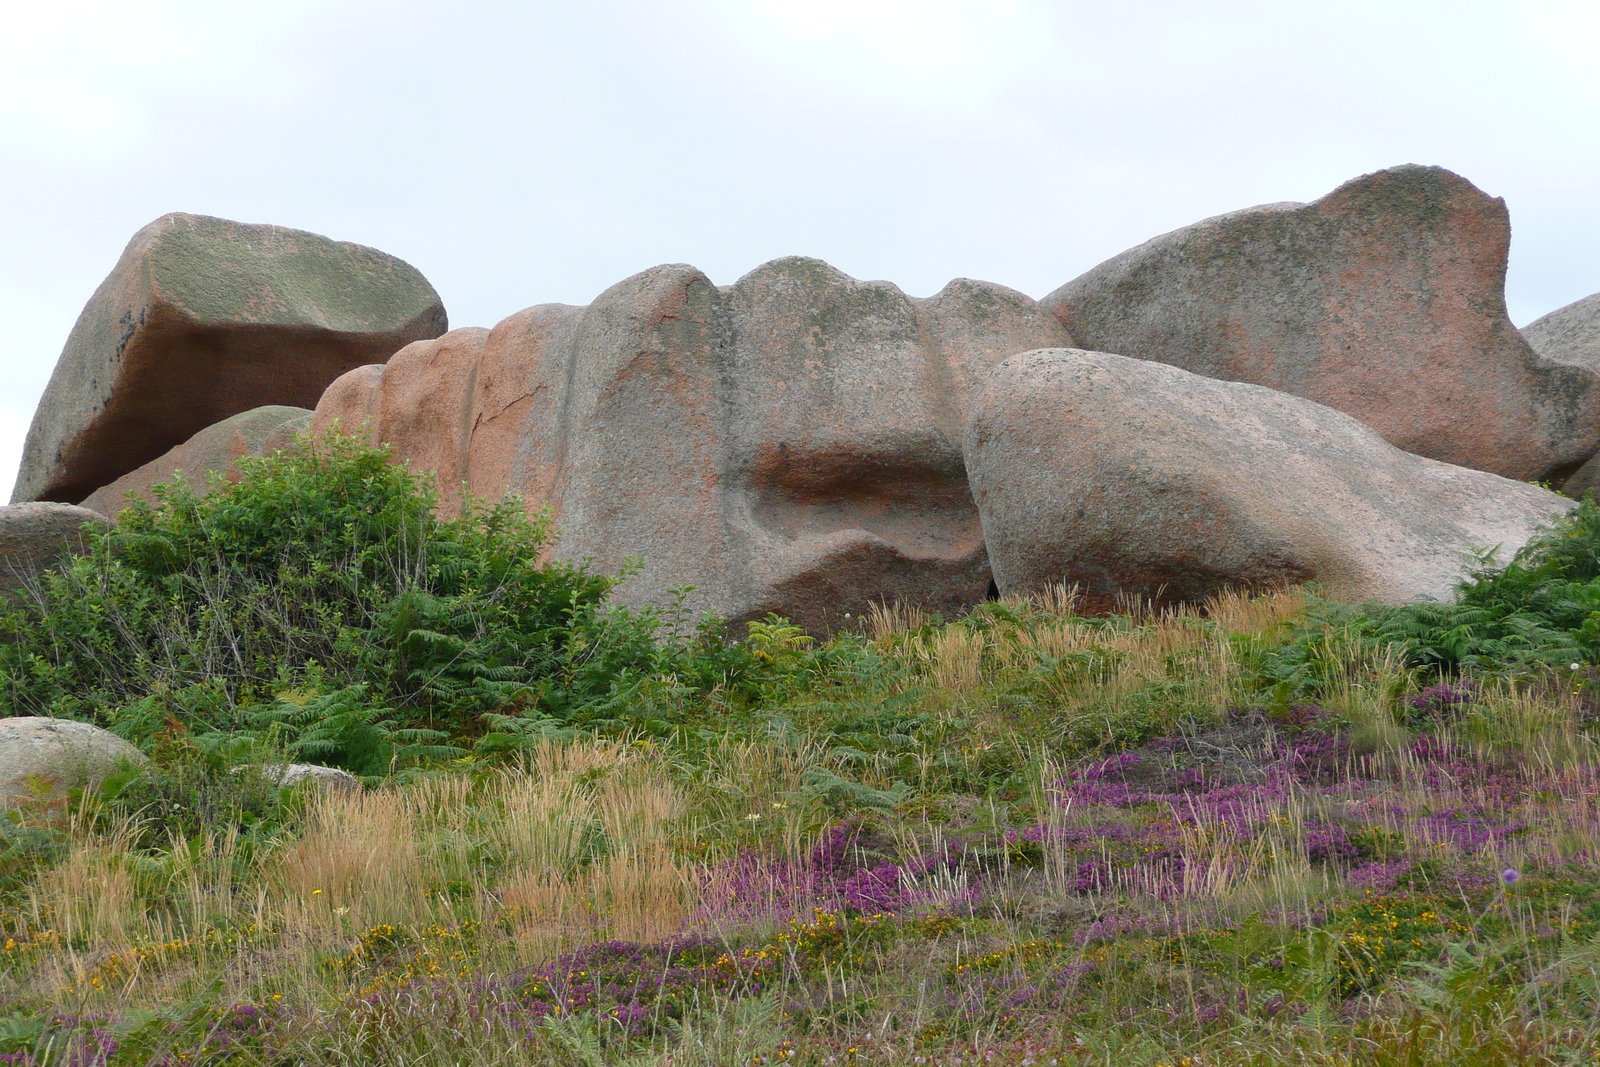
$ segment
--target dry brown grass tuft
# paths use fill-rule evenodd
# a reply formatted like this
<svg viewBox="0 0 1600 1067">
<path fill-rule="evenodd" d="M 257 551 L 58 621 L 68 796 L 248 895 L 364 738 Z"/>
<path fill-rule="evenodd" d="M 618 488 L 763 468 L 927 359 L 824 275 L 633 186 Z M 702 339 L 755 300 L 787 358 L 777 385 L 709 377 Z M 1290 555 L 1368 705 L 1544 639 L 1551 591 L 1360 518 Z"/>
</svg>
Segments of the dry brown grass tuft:
<svg viewBox="0 0 1600 1067">
<path fill-rule="evenodd" d="M 927 639 L 920 647 L 928 678 L 935 686 L 955 692 L 969 692 L 978 688 L 983 682 L 982 669 L 985 639 L 983 634 L 954 624 Z"/>
<path fill-rule="evenodd" d="M 349 914 L 356 925 L 371 925 L 381 922 L 411 923 L 423 919 L 425 872 L 415 801 L 398 790 L 388 788 L 362 793 L 324 791 L 308 799 L 307 828 L 301 838 L 277 859 L 268 880 L 277 891 L 277 905 L 295 925 L 325 927 L 332 925 L 332 916 Z"/>
<path fill-rule="evenodd" d="M 1306 604 L 1304 595 L 1297 588 L 1284 588 L 1255 593 L 1239 589 L 1231 589 L 1215 594 L 1206 601 L 1201 609 L 1202 615 L 1226 632 L 1262 635 L 1270 635 L 1282 626 L 1294 620 L 1304 612 Z"/>
<path fill-rule="evenodd" d="M 890 604 L 882 601 L 870 604 L 865 616 L 867 633 L 876 640 L 883 640 L 904 632 L 920 630 L 929 622 L 926 613 L 922 608 L 898 600 Z"/>
<path fill-rule="evenodd" d="M 65 941 L 85 941 L 108 951 L 125 947 L 132 939 L 145 933 L 147 927 L 137 896 L 131 866 L 123 861 L 139 831 L 132 821 L 122 821 L 106 832 L 94 833 L 77 826 L 80 834 L 63 861 L 38 875 L 28 895 L 26 910 L 36 926 L 53 929 Z"/>
<path fill-rule="evenodd" d="M 509 922 L 520 950 L 537 956 L 559 951 L 580 941 L 601 938 L 654 940 L 678 931 L 690 909 L 696 880 L 692 869 L 677 861 L 668 838 L 686 808 L 683 795 L 675 785 L 624 745 L 603 742 L 584 746 L 545 744 L 533 752 L 523 773 L 506 776 L 504 818 L 496 834 L 516 864 L 496 894 L 496 911 Z M 606 855 L 581 866 L 586 851 L 603 844 Z"/>
</svg>

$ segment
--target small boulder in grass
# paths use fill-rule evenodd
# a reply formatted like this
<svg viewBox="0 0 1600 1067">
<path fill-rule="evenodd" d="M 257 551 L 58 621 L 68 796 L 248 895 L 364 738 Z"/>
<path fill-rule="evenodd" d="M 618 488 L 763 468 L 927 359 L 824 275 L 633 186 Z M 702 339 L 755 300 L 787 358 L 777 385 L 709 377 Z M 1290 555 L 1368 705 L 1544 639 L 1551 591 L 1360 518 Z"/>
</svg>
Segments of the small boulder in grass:
<svg viewBox="0 0 1600 1067">
<path fill-rule="evenodd" d="M 263 779 L 281 788 L 289 788 L 308 782 L 314 787 L 338 790 L 358 790 L 361 786 L 360 780 L 344 770 L 318 765 L 293 763 L 251 767 L 239 767 L 234 769 L 234 773 L 254 772 Z"/>
<path fill-rule="evenodd" d="M 128 741 L 91 724 L 49 717 L 14 717 L 0 720 L 0 809 L 30 803 L 46 803 L 63 798 L 69 790 L 92 788 L 122 766 L 144 766 L 149 759 Z"/>
</svg>

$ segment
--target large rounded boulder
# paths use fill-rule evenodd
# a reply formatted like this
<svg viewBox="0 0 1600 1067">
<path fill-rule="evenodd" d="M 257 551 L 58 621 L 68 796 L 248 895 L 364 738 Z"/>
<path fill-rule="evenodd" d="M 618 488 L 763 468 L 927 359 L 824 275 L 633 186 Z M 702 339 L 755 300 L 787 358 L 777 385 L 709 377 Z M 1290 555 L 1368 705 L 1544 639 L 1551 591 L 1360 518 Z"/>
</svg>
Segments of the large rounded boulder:
<svg viewBox="0 0 1600 1067">
<path fill-rule="evenodd" d="M 167 214 L 138 232 L 79 316 L 34 416 L 12 500 L 76 503 L 218 422 L 262 405 L 314 406 L 328 384 L 353 367 L 382 362 L 409 342 L 445 332 L 446 313 L 436 291 L 414 267 L 384 252 L 294 229 L 185 214 Z"/>
<path fill-rule="evenodd" d="M 1553 311 L 1525 327 L 1522 332 L 1529 344 L 1544 358 L 1561 363 L 1586 367 L 1600 374 L 1600 292 Z M 1575 498 L 1580 498 L 1590 491 L 1600 487 L 1600 456 L 1589 460 L 1561 486 L 1564 493 Z"/>
<path fill-rule="evenodd" d="M 28 802 L 48 802 L 64 796 L 71 789 L 93 787 L 121 766 L 146 764 L 148 758 L 129 742 L 93 725 L 72 720 L 43 717 L 16 717 L 0 719 L 0 809 Z"/>
<path fill-rule="evenodd" d="M 1541 528 L 1574 507 L 1573 502 L 1534 486 L 1412 455 L 1389 444 L 1363 423 L 1324 405 L 1258 386 L 1206 378 L 1165 364 L 1072 348 L 1027 352 L 998 366 L 968 415 L 964 439 L 966 466 L 999 590 L 1009 596 L 1060 583 L 1078 584 L 1092 608 L 1106 611 L 1131 598 L 1161 603 L 1198 601 L 1225 588 L 1318 582 L 1327 594 L 1347 601 L 1449 599 L 1475 556 L 1493 548 L 1504 561 Z"/>
<path fill-rule="evenodd" d="M 1505 204 L 1441 167 L 1403 166 L 1356 178 L 1316 202 L 1273 204 L 1222 215 L 1155 238 L 1094 268 L 1043 299 L 1081 347 L 1171 364 L 1200 375 L 1267 386 L 1331 406 L 1364 422 L 1392 444 L 1409 452 L 1522 480 L 1564 478 L 1600 448 L 1600 367 L 1528 345 L 1507 316 L 1503 291 L 1511 229 Z"/>
<path fill-rule="evenodd" d="M 1600 373 L 1600 293 L 1596 293 L 1550 313 L 1531 323 L 1521 331 L 1525 339 L 1542 357 L 1564 363 L 1585 366 Z"/>
</svg>

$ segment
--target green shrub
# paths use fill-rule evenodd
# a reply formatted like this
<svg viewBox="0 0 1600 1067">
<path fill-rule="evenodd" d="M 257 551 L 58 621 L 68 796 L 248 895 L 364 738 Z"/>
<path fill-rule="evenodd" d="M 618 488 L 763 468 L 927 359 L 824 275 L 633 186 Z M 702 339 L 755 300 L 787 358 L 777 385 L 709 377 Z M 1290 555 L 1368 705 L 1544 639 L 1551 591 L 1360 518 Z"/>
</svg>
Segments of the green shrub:
<svg viewBox="0 0 1600 1067">
<path fill-rule="evenodd" d="M 1325 602 L 1315 603 L 1293 638 L 1268 657 L 1267 681 L 1293 681 L 1300 690 L 1314 689 L 1324 680 L 1322 668 L 1333 646 L 1363 645 L 1376 651 L 1391 645 L 1402 649 L 1409 664 L 1439 675 L 1468 671 L 1502 673 L 1600 660 L 1600 504 L 1589 498 L 1527 543 L 1505 567 L 1495 567 L 1482 558 L 1460 585 L 1456 602 L 1416 602 L 1400 606 L 1364 605 L 1352 608 Z"/>
<path fill-rule="evenodd" d="M 562 721 L 615 717 L 643 680 L 666 672 L 691 687 L 727 686 L 750 665 L 748 655 L 725 647 L 715 619 L 688 629 L 684 613 L 630 612 L 602 604 L 619 578 L 593 573 L 586 565 L 543 560 L 551 538 L 547 520 L 529 521 L 518 501 L 470 509 L 460 520 L 438 520 L 429 483 L 375 451 L 337 437 L 322 447 L 245 461 L 241 480 L 200 497 L 182 481 L 157 488 L 158 505 L 137 504 L 122 512 L 115 527 L 94 534 L 87 551 L 4 606 L 0 618 L 0 714 L 47 714 L 95 721 L 146 744 L 164 727 L 258 738 L 289 754 L 366 773 L 400 755 L 443 754 L 445 740 L 471 738 L 489 727 L 484 715 L 550 717 Z"/>
</svg>

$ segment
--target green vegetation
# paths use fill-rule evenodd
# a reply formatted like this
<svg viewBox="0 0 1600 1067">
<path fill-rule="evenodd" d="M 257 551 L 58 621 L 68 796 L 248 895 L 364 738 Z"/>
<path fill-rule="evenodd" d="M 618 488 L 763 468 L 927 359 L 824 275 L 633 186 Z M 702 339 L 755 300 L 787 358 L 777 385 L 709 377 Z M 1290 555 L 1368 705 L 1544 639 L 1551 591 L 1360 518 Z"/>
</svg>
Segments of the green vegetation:
<svg viewBox="0 0 1600 1067">
<path fill-rule="evenodd" d="M 548 545 L 548 529 L 508 503 L 444 523 L 434 518 L 432 490 L 381 454 L 337 441 L 329 451 L 250 460 L 240 485 L 201 498 L 181 482 L 160 490 L 161 507 L 136 506 L 124 512 L 114 530 L 95 534 L 91 549 L 0 618 L 0 708 L 11 714 L 45 714 L 93 721 L 142 744 L 176 728 L 206 748 L 247 741 L 276 743 L 290 755 L 375 775 L 400 762 L 462 754 L 462 744 L 514 745 L 498 726 L 528 733 L 530 710 L 571 723 L 616 716 L 647 679 L 668 671 L 680 685 L 705 686 L 706 676 L 734 671 L 746 657 L 727 651 L 713 627 L 686 634 L 666 629 L 683 621 L 601 607 L 616 579 L 539 558 Z"/>
<path fill-rule="evenodd" d="M 0 618 L 0 713 L 66 715 L 105 724 L 146 749 L 153 764 L 62 804 L 23 805 L 0 823 L 0 1064 L 819 1063 L 1396 1064 L 1593 1062 L 1600 1044 L 1600 766 L 1594 740 L 1600 512 L 1590 503 L 1499 572 L 1482 569 L 1455 605 L 1348 609 L 1293 591 L 1218 596 L 1202 610 L 1084 619 L 1070 590 L 986 604 L 954 622 L 885 604 L 854 631 L 815 641 L 776 617 L 727 639 L 717 622 L 609 606 L 616 577 L 542 559 L 549 531 L 508 505 L 439 523 L 425 485 L 381 455 L 338 443 L 325 453 L 270 457 L 206 499 L 172 485 Z M 346 767 L 368 778 L 362 791 L 279 790 L 270 769 L 285 757 Z"/>
<path fill-rule="evenodd" d="M 1465 583 L 1455 604 L 1418 603 L 1388 608 L 1367 605 L 1353 609 L 1327 604 L 1317 611 L 1301 642 L 1318 640 L 1318 634 L 1332 627 L 1346 627 L 1373 645 L 1395 645 L 1404 649 L 1410 662 L 1436 673 L 1469 670 L 1477 673 L 1516 674 L 1537 665 L 1558 668 L 1600 660 L 1600 506 L 1591 495 L 1560 526 L 1531 542 L 1503 569 L 1481 560 Z"/>
</svg>

